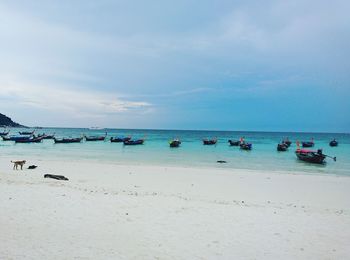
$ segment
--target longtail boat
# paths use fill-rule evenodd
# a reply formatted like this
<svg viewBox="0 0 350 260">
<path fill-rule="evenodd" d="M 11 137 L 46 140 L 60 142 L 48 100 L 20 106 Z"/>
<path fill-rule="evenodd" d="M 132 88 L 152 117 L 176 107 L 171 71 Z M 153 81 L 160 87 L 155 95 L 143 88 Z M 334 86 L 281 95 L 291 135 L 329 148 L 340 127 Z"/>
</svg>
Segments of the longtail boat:
<svg viewBox="0 0 350 260">
<path fill-rule="evenodd" d="M 55 135 L 55 133 L 50 135 L 43 133 L 44 134 L 40 134 L 36 136 L 39 137 L 43 139 L 54 139 Z"/>
<path fill-rule="evenodd" d="M 178 139 L 173 139 L 175 140 L 171 140 L 169 143 L 169 144 L 171 148 L 179 147 L 181 143 L 182 142 Z"/>
<path fill-rule="evenodd" d="M 277 151 L 287 151 L 289 146 L 285 143 L 284 142 L 277 145 Z"/>
<path fill-rule="evenodd" d="M 297 149 L 295 152 L 298 159 L 306 162 L 313 163 L 321 164 L 325 162 L 324 161 L 326 157 L 327 156 L 322 153 L 322 149 L 318 149 L 317 151 L 308 150 L 304 149 Z"/>
<path fill-rule="evenodd" d="M 86 141 L 104 141 L 107 135 L 107 133 L 103 136 L 84 136 Z"/>
<path fill-rule="evenodd" d="M 311 141 L 307 142 L 302 142 L 302 147 L 313 147 L 314 145 L 314 140 L 312 137 Z"/>
<path fill-rule="evenodd" d="M 144 143 L 144 139 L 140 139 L 136 140 L 128 140 L 123 142 L 125 146 L 126 145 L 142 145 Z"/>
<path fill-rule="evenodd" d="M 228 141 L 231 147 L 232 146 L 239 146 L 240 145 L 240 141 L 232 140 L 228 140 Z"/>
<path fill-rule="evenodd" d="M 79 138 L 60 138 L 62 139 L 53 138 L 54 142 L 57 143 L 79 143 L 81 142 L 83 138 L 81 137 Z"/>
<path fill-rule="evenodd" d="M 217 138 L 213 139 L 203 139 L 203 145 L 215 145 L 217 142 Z"/>
<path fill-rule="evenodd" d="M 18 143 L 38 143 L 42 142 L 43 138 L 41 137 L 37 137 L 31 136 L 33 137 L 29 137 L 28 139 L 19 139 L 14 142 Z"/>
<path fill-rule="evenodd" d="M 330 141 L 329 145 L 332 147 L 338 146 L 338 142 L 334 139 L 331 141 Z"/>
<path fill-rule="evenodd" d="M 10 131 L 3 131 L 5 132 L 0 132 L 0 136 L 7 136 L 8 135 Z"/>
<path fill-rule="evenodd" d="M 240 144 L 240 149 L 245 150 L 251 150 L 252 149 L 252 145 L 253 144 L 244 142 Z"/>
<path fill-rule="evenodd" d="M 31 131 L 24 131 L 18 133 L 21 135 L 33 135 L 35 131 L 34 129 L 33 131 L 29 132 Z"/>
<path fill-rule="evenodd" d="M 292 142 L 287 138 L 283 140 L 282 143 L 283 144 L 285 144 L 289 147 L 290 146 Z"/>
<path fill-rule="evenodd" d="M 30 136 L 2 136 L 3 141 L 14 141 L 23 140 L 27 140 L 32 137 Z"/>
<path fill-rule="evenodd" d="M 131 137 L 111 137 L 110 141 L 112 142 L 121 143 L 125 141 L 127 141 L 131 140 Z"/>
</svg>

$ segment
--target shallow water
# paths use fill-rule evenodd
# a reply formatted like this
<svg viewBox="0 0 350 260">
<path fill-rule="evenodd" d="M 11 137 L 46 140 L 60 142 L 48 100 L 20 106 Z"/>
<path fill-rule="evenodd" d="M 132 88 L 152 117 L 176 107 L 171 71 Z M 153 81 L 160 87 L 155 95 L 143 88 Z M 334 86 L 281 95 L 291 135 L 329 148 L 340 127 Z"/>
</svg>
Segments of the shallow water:
<svg viewBox="0 0 350 260">
<path fill-rule="evenodd" d="M 255 132 L 215 131 L 144 130 L 122 129 L 91 130 L 87 129 L 46 128 L 37 130 L 36 133 L 56 133 L 56 137 L 78 137 L 83 134 L 90 135 L 103 135 L 107 132 L 108 136 L 105 142 L 85 142 L 73 144 L 54 144 L 53 140 L 45 140 L 41 143 L 17 144 L 10 142 L 0 141 L 0 151 L 3 156 L 20 159 L 28 157 L 35 158 L 65 160 L 87 160 L 111 162 L 121 164 L 140 164 L 182 166 L 234 168 L 241 169 L 296 172 L 323 174 L 350 175 L 350 134 L 314 133 L 289 133 Z M 315 145 L 314 149 L 323 148 L 324 153 L 337 157 L 337 161 L 327 158 L 325 165 L 316 165 L 298 161 L 294 153 L 296 140 L 307 141 L 314 137 Z M 121 143 L 112 143 L 108 141 L 111 136 L 130 136 L 135 139 L 140 138 L 146 138 L 145 144 L 138 146 L 125 146 Z M 228 138 L 237 140 L 243 135 L 246 141 L 253 143 L 253 151 L 243 151 L 236 147 L 228 146 Z M 284 137 L 288 137 L 293 143 L 288 152 L 277 152 L 276 146 Z M 206 146 L 202 145 L 202 138 L 218 137 L 218 143 L 213 146 Z M 181 148 L 170 148 L 168 141 L 173 138 L 178 138 L 182 141 Z M 328 143 L 335 137 L 339 142 L 339 147 L 330 147 Z M 227 164 L 217 164 L 216 160 L 226 160 Z M 11 129 L 11 134 L 17 134 L 20 129 Z"/>
</svg>

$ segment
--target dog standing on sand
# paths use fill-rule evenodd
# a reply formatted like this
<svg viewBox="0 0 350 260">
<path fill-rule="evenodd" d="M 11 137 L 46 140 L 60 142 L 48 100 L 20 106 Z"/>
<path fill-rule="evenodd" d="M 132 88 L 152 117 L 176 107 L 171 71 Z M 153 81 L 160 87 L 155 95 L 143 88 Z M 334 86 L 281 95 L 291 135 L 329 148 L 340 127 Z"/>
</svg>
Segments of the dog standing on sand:
<svg viewBox="0 0 350 260">
<path fill-rule="evenodd" d="M 13 169 L 14 171 L 15 169 L 18 170 L 18 166 L 22 167 L 21 168 L 22 171 L 23 169 L 23 167 L 26 162 L 26 160 L 21 160 L 23 161 L 12 161 L 10 162 L 14 164 Z"/>
</svg>

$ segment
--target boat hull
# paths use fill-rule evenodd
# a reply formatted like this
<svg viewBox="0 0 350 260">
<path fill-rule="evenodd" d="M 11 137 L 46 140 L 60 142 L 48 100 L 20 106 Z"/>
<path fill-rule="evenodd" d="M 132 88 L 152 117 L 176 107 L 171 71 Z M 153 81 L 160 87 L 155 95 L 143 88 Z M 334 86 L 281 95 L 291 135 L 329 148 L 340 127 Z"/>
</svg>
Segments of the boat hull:
<svg viewBox="0 0 350 260">
<path fill-rule="evenodd" d="M 288 149 L 288 145 L 283 143 L 284 144 L 278 144 L 277 147 L 277 151 L 287 151 Z"/>
<path fill-rule="evenodd" d="M 240 141 L 228 140 L 228 141 L 231 147 L 232 146 L 239 146 L 240 145 Z"/>
<path fill-rule="evenodd" d="M 321 153 L 313 151 L 306 151 L 298 150 L 295 152 L 298 159 L 302 161 L 304 161 L 310 163 L 319 164 L 323 164 L 326 157 L 326 156 Z"/>
<path fill-rule="evenodd" d="M 203 145 L 215 145 L 217 142 L 217 140 L 203 140 Z"/>
<path fill-rule="evenodd" d="M 144 142 L 144 140 L 140 139 L 141 140 L 137 140 L 131 141 L 133 140 L 125 141 L 123 142 L 125 146 L 126 145 L 142 145 Z"/>
<path fill-rule="evenodd" d="M 243 143 L 241 144 L 240 145 L 240 149 L 245 150 L 252 150 L 252 144 L 248 143 Z"/>
<path fill-rule="evenodd" d="M 54 142 L 57 143 L 80 143 L 82 140 L 82 138 L 77 138 L 67 139 L 69 138 L 58 139 L 54 138 Z"/>
<path fill-rule="evenodd" d="M 131 137 L 111 137 L 110 141 L 113 142 L 118 143 L 122 143 L 126 141 L 130 141 L 131 139 Z"/>
<path fill-rule="evenodd" d="M 182 141 L 175 140 L 173 142 L 172 140 L 169 144 L 171 148 L 175 148 L 180 146 L 181 142 Z"/>
<path fill-rule="evenodd" d="M 338 142 L 334 140 L 329 143 L 329 144 L 331 147 L 335 147 L 338 146 Z"/>
</svg>

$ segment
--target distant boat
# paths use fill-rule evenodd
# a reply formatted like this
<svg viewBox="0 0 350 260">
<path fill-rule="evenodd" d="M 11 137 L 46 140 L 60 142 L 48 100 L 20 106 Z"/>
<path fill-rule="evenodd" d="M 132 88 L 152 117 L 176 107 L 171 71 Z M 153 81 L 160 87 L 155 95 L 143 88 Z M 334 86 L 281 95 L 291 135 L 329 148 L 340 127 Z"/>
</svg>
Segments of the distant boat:
<svg viewBox="0 0 350 260">
<path fill-rule="evenodd" d="M 175 140 L 171 140 L 169 143 L 169 144 L 171 148 L 179 147 L 181 143 L 182 142 L 178 139 L 173 139 Z"/>
<path fill-rule="evenodd" d="M 10 131 L 8 130 L 9 131 L 0 132 L 0 136 L 7 136 L 8 135 Z"/>
<path fill-rule="evenodd" d="M 39 137 L 43 139 L 53 139 L 55 135 L 55 133 L 50 135 L 48 135 L 44 133 L 42 134 L 37 135 L 37 137 Z"/>
<path fill-rule="evenodd" d="M 327 156 L 323 154 L 321 149 L 315 151 L 303 149 L 297 149 L 295 152 L 298 159 L 306 162 L 320 164 L 324 163 L 324 161 L 326 157 Z M 335 161 L 335 158 L 334 159 Z"/>
<path fill-rule="evenodd" d="M 232 146 L 239 146 L 241 142 L 236 140 L 228 140 L 229 144 Z"/>
<path fill-rule="evenodd" d="M 128 140 L 123 142 L 125 146 L 126 145 L 142 145 L 144 143 L 144 139 L 140 139 L 136 140 Z"/>
<path fill-rule="evenodd" d="M 277 147 L 277 151 L 287 151 L 288 149 L 288 145 L 285 143 L 280 143 L 282 144 L 278 144 Z"/>
<path fill-rule="evenodd" d="M 90 127 L 89 130 L 103 130 L 106 128 L 96 127 Z"/>
<path fill-rule="evenodd" d="M 81 142 L 83 138 L 81 137 L 79 138 L 60 138 L 62 139 L 53 138 L 54 142 L 57 143 L 79 143 Z"/>
<path fill-rule="evenodd" d="M 213 138 L 215 139 L 203 139 L 203 145 L 215 145 L 217 142 L 217 138 Z"/>
<path fill-rule="evenodd" d="M 289 147 L 290 146 L 292 142 L 287 138 L 283 140 L 282 143 L 287 145 Z"/>
<path fill-rule="evenodd" d="M 332 147 L 338 146 L 338 142 L 334 139 L 331 141 L 330 141 L 329 145 Z"/>
<path fill-rule="evenodd" d="M 110 141 L 112 142 L 121 143 L 125 141 L 127 141 L 131 140 L 131 137 L 111 137 Z"/>
<path fill-rule="evenodd" d="M 312 137 L 311 141 L 307 142 L 302 142 L 302 147 L 313 147 L 314 145 L 314 141 L 312 140 L 314 140 Z"/>
<path fill-rule="evenodd" d="M 107 133 L 103 136 L 84 136 L 86 141 L 104 141 L 107 135 Z"/>
<path fill-rule="evenodd" d="M 23 140 L 27 140 L 32 137 L 30 136 L 2 136 L 3 141 L 14 141 Z"/>
<path fill-rule="evenodd" d="M 21 135 L 33 135 L 35 131 L 34 129 L 33 131 L 29 132 L 31 131 L 24 131 L 18 133 Z"/>
<path fill-rule="evenodd" d="M 245 150 L 251 150 L 252 148 L 252 144 L 250 143 L 246 143 L 244 142 L 240 144 L 240 149 Z"/>
<path fill-rule="evenodd" d="M 36 137 L 32 136 L 27 139 L 20 139 L 14 141 L 17 143 L 37 143 L 42 142 L 43 138 L 41 137 Z"/>
</svg>

